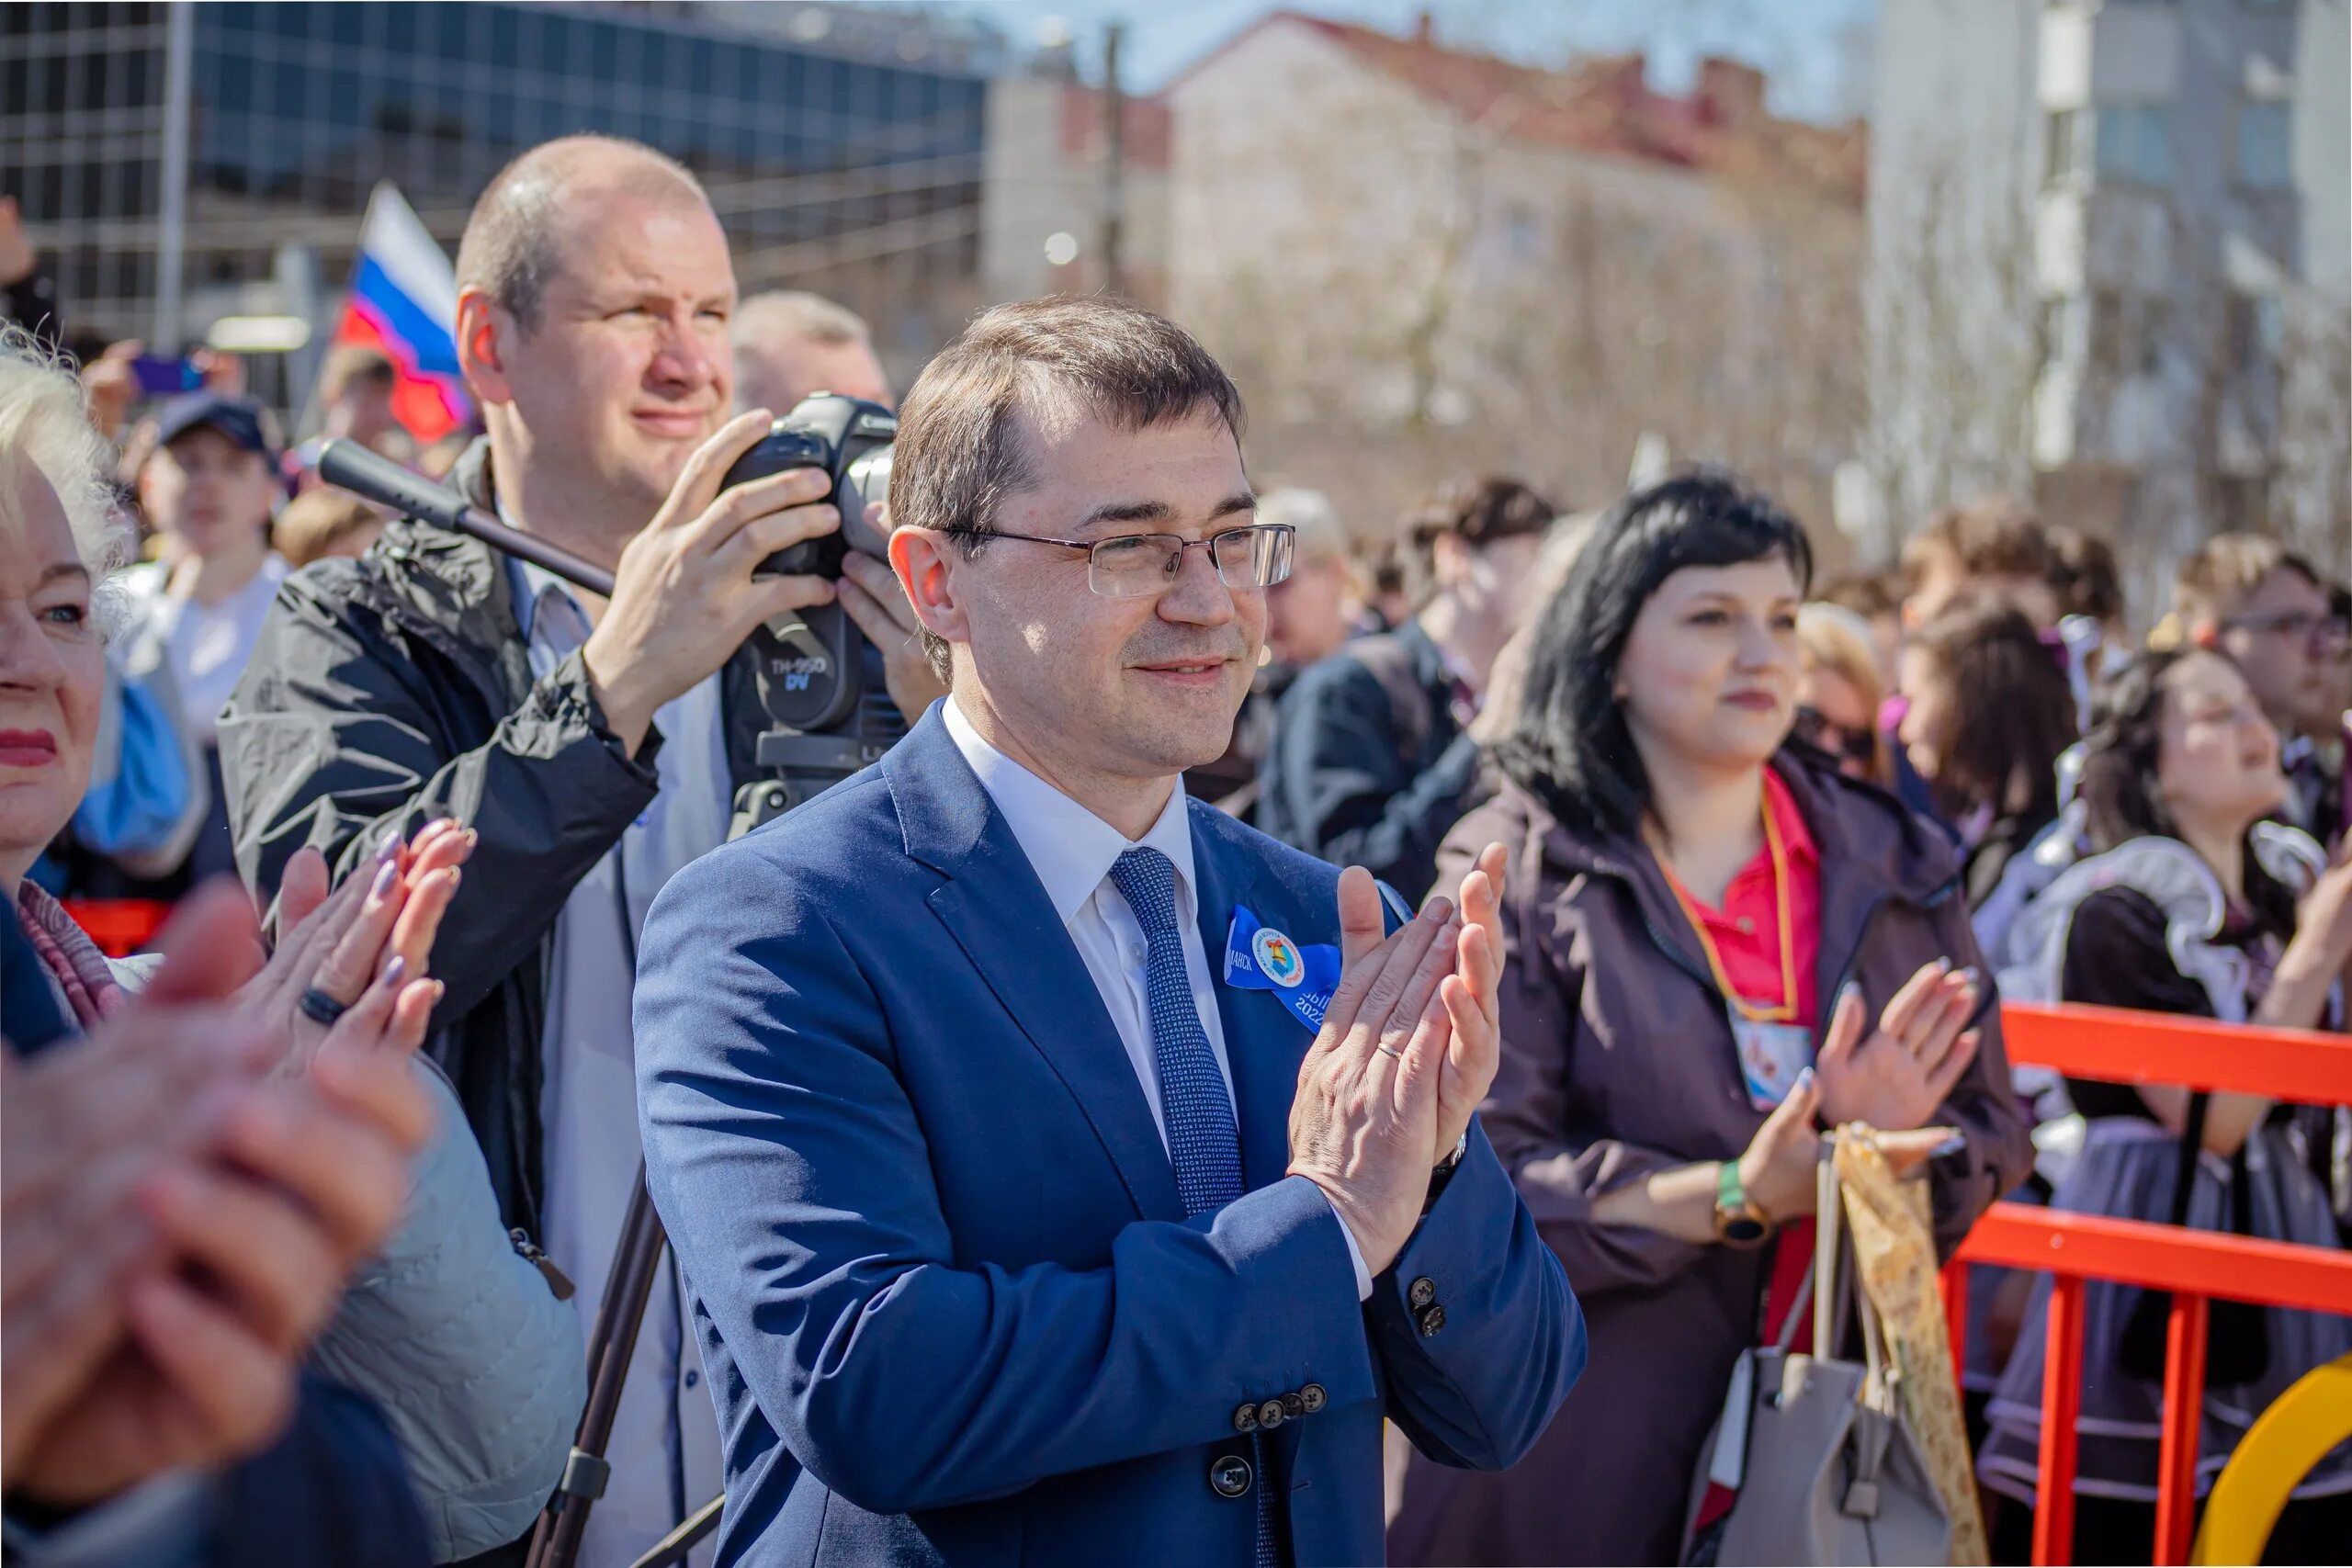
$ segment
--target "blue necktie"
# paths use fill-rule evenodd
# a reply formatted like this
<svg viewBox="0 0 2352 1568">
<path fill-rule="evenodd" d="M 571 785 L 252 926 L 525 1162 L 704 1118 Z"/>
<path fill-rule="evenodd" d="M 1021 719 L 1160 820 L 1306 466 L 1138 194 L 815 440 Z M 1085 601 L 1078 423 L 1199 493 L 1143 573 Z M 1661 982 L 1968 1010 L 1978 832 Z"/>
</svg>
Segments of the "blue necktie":
<svg viewBox="0 0 2352 1568">
<path fill-rule="evenodd" d="M 1110 876 L 1147 938 L 1147 996 L 1166 1138 L 1181 1199 L 1189 1216 L 1215 1211 L 1240 1198 L 1245 1191 L 1236 1118 L 1225 1082 L 1198 1012 L 1186 968 L 1179 921 L 1174 866 L 1161 852 L 1148 848 L 1126 851 L 1114 862 Z M 1273 1511 L 1273 1484 L 1260 1433 L 1251 1433 L 1257 1478 L 1256 1568 L 1274 1568 L 1281 1562 Z"/>
</svg>

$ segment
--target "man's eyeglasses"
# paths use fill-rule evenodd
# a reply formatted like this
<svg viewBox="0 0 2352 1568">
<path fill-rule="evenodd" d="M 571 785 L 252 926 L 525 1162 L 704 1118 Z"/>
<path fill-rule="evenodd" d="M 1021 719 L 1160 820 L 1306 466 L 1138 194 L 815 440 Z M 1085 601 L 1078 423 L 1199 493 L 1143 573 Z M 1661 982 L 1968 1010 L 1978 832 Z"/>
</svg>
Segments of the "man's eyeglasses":
<svg viewBox="0 0 2352 1568">
<path fill-rule="evenodd" d="M 1878 738 L 1869 729 L 1848 729 L 1834 723 L 1818 709 L 1802 705 L 1795 712 L 1794 732 L 1799 739 L 1848 762 L 1866 767 L 1876 763 Z"/>
<path fill-rule="evenodd" d="M 1295 528 L 1285 524 L 1255 524 L 1221 532 L 1202 540 L 1188 540 L 1172 533 L 1121 536 L 1091 542 L 1014 534 L 957 530 L 968 538 L 1039 543 L 1089 553 L 1091 590 L 1098 595 L 1115 599 L 1153 596 L 1174 585 L 1182 570 L 1184 552 L 1195 548 L 1205 549 L 1221 581 L 1230 588 L 1261 591 L 1284 581 L 1292 570 Z"/>
<path fill-rule="evenodd" d="M 2329 613 L 2302 610 L 2235 616 L 2223 623 L 2227 628 L 2278 635 L 2289 640 L 2312 645 L 2340 645 L 2352 636 L 2352 629 L 2344 618 Z"/>
</svg>

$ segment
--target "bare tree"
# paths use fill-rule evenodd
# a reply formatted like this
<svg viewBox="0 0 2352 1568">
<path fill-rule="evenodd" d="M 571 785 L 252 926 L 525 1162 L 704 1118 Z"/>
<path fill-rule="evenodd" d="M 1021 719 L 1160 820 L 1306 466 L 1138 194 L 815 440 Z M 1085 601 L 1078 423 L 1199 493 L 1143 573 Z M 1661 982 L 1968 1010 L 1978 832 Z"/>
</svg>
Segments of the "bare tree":
<svg viewBox="0 0 2352 1568">
<path fill-rule="evenodd" d="M 2045 356 L 2034 270 L 2033 237 L 2022 204 L 1968 199 L 1967 150 L 1952 144 L 1924 157 L 1899 219 L 1882 219 L 1882 239 L 1873 255 L 1867 339 L 1869 418 L 1862 457 L 1879 485 L 1890 530 L 1886 553 L 1913 522 L 1945 505 L 1994 491 L 2023 491 L 2030 482 L 2036 385 Z"/>
<path fill-rule="evenodd" d="M 2342 302 L 2312 294 L 2290 299 L 2284 315 L 2280 361 L 2280 425 L 2272 514 L 2283 536 L 2342 581 L 2352 579 L 2352 311 Z"/>
</svg>

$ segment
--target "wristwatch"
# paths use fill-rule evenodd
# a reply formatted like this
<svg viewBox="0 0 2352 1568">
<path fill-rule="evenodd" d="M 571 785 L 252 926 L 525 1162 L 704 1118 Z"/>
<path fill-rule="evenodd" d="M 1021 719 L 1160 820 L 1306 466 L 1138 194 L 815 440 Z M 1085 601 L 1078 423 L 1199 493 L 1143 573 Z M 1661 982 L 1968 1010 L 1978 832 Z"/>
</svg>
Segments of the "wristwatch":
<svg viewBox="0 0 2352 1568">
<path fill-rule="evenodd" d="M 1757 1247 L 1770 1237 L 1775 1228 L 1773 1223 L 1748 1199 L 1743 1188 L 1736 1161 L 1726 1160 L 1719 1166 L 1714 1217 L 1715 1234 L 1724 1244 L 1739 1248 Z"/>
</svg>

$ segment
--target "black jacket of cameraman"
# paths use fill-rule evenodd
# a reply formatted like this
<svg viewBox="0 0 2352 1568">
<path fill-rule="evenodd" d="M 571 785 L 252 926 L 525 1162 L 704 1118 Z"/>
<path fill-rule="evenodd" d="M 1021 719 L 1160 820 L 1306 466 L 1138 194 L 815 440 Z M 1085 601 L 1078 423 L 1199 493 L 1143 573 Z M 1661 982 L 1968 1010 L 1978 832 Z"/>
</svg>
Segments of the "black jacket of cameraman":
<svg viewBox="0 0 2352 1568">
<path fill-rule="evenodd" d="M 307 844 L 325 852 L 338 880 L 365 865 L 387 832 L 451 817 L 481 835 L 434 949 L 434 975 L 447 985 L 428 1048 L 456 1085 L 485 1156 L 506 1224 L 540 1235 L 542 1044 L 555 921 L 567 897 L 656 795 L 660 732 L 650 728 L 635 756 L 625 754 L 594 700 L 580 652 L 535 682 L 502 557 L 481 542 L 413 520 L 399 521 L 363 560 L 324 559 L 288 578 L 272 608 L 219 731 L 238 867 L 247 882 L 272 898 L 289 857 Z M 752 753 L 764 721 L 746 653 L 726 666 L 721 693 L 731 786 L 759 778 Z M 480 441 L 460 459 L 450 480 L 485 511 L 494 507 L 487 441 Z"/>
</svg>

